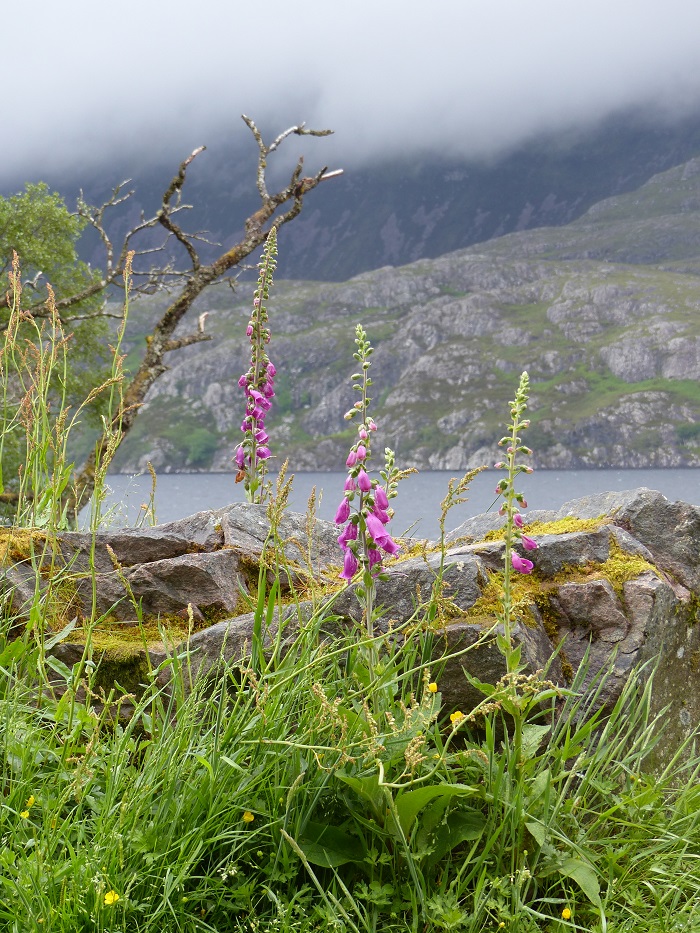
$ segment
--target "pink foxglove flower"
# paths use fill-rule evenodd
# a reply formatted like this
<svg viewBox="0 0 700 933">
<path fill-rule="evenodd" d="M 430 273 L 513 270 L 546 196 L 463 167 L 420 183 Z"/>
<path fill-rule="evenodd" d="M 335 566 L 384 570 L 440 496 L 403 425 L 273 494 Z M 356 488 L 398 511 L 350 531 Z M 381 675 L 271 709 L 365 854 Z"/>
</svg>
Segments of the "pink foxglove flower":
<svg viewBox="0 0 700 933">
<path fill-rule="evenodd" d="M 350 515 L 350 504 L 348 498 L 343 498 L 343 499 L 338 508 L 334 520 L 336 524 L 344 524 L 348 519 Z"/>
<path fill-rule="evenodd" d="M 524 525 L 524 521 L 522 515 L 519 513 L 515 513 L 513 516 L 513 522 L 516 527 L 521 529 Z M 505 513 L 505 508 L 501 507 L 503 508 L 503 513 Z"/>
<path fill-rule="evenodd" d="M 347 548 L 344 555 L 343 568 L 340 578 L 349 581 L 351 580 L 357 571 L 358 567 L 358 563 L 357 559 L 351 550 Z"/>
<path fill-rule="evenodd" d="M 373 540 L 381 549 L 390 554 L 396 554 L 400 549 L 388 533 L 380 520 L 371 512 L 366 518 L 366 524 L 368 533 Z"/>
<path fill-rule="evenodd" d="M 349 541 L 357 540 L 358 534 L 358 524 L 353 522 L 348 522 L 341 534 L 337 539 L 340 546 L 343 550 L 345 550 Z"/>
<path fill-rule="evenodd" d="M 521 557 L 514 552 L 511 555 L 511 560 L 513 568 L 518 572 L 525 574 L 529 574 L 534 568 L 534 564 L 530 560 Z"/>
<path fill-rule="evenodd" d="M 346 460 L 346 466 L 350 468 L 356 464 L 357 460 L 357 453 L 353 450 L 351 450 Z"/>
<path fill-rule="evenodd" d="M 537 549 L 538 545 L 536 541 L 528 535 L 522 534 L 520 539 L 523 547 L 527 550 L 532 550 Z"/>
<path fill-rule="evenodd" d="M 374 497 L 375 504 L 382 510 L 386 510 L 389 505 L 389 501 L 385 491 L 382 486 L 377 486 L 375 490 Z"/>
<path fill-rule="evenodd" d="M 372 486 L 370 478 L 366 471 L 362 468 L 359 472 L 357 478 L 357 484 L 360 490 L 365 493 L 370 491 Z"/>
<path fill-rule="evenodd" d="M 357 460 L 364 461 L 367 455 L 366 447 L 361 443 L 357 448 L 356 454 Z"/>
</svg>

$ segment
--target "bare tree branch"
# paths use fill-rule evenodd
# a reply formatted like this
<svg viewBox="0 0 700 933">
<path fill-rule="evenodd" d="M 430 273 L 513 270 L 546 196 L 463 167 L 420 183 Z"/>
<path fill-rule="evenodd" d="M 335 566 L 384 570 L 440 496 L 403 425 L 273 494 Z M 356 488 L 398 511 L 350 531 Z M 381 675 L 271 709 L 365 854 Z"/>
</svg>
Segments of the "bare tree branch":
<svg viewBox="0 0 700 933">
<path fill-rule="evenodd" d="M 126 235 L 118 260 L 113 265 L 112 281 L 123 270 L 131 239 L 136 233 L 159 224 L 184 247 L 192 269 L 179 273 L 170 268 L 146 274 L 146 280 L 138 289 L 157 288 L 164 278 L 182 276 L 181 290 L 169 305 L 146 339 L 146 351 L 142 362 L 124 391 L 123 407 L 116 426 L 122 441 L 128 434 L 151 387 L 168 368 L 164 362 L 165 354 L 211 338 L 204 330 L 205 315 L 199 316 L 197 333 L 175 339 L 174 332 L 201 293 L 210 285 L 224 278 L 235 268 L 239 275 L 244 261 L 264 242 L 273 222 L 278 229 L 298 215 L 302 209 L 304 197 L 324 180 L 342 174 L 340 169 L 328 173 L 325 167 L 312 176 L 302 176 L 303 158 L 299 159 L 286 186 L 273 194 L 268 191 L 266 177 L 267 157 L 290 135 L 328 136 L 331 130 L 307 130 L 304 124 L 291 127 L 279 135 L 270 146 L 266 146 L 258 128 L 252 119 L 244 115 L 243 119 L 258 145 L 257 188 L 262 202 L 260 208 L 245 220 L 243 238 L 208 264 L 203 264 L 196 249 L 197 235 L 186 234 L 171 218 L 182 207 L 180 200 L 188 169 L 192 162 L 205 148 L 201 146 L 182 162 L 177 173 L 164 193 L 161 207 L 153 218 L 145 219 Z M 94 489 L 96 462 L 103 460 L 109 439 L 104 435 L 75 477 L 73 491 L 64 498 L 71 510 L 76 510 L 89 499 Z M 103 230 L 102 217 L 108 203 L 93 213 L 93 223 Z M 103 241 L 108 249 L 109 240 L 105 232 Z M 278 213 L 285 205 L 289 205 L 286 211 Z"/>
</svg>

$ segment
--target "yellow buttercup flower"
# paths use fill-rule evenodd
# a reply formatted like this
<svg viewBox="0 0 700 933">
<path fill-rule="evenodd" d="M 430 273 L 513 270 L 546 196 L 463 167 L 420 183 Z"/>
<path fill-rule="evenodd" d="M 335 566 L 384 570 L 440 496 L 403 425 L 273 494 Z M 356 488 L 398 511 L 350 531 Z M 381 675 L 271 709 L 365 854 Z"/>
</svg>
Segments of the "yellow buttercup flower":
<svg viewBox="0 0 700 933">
<path fill-rule="evenodd" d="M 253 813 L 249 811 L 246 810 L 243 814 L 242 820 L 246 823 L 251 823 L 255 818 Z"/>
<path fill-rule="evenodd" d="M 34 795 L 30 795 L 26 803 L 26 808 L 29 809 L 33 806 L 36 801 Z"/>
<path fill-rule="evenodd" d="M 28 819 L 30 814 L 29 815 L 29 810 L 25 810 L 20 812 L 20 817 L 23 819 Z"/>
<path fill-rule="evenodd" d="M 104 894 L 104 905 L 110 906 L 116 903 L 120 898 L 119 894 L 115 890 L 111 890 Z"/>
<path fill-rule="evenodd" d="M 567 907 L 562 910 L 562 911 L 561 915 L 564 920 L 568 920 L 570 919 L 572 915 L 571 910 Z"/>
<path fill-rule="evenodd" d="M 464 714 L 460 710 L 456 710 L 455 712 L 451 714 L 450 719 L 453 724 L 458 723 L 463 717 L 464 719 Z"/>
<path fill-rule="evenodd" d="M 438 691 L 438 687 L 437 683 L 433 682 L 432 682 L 428 684 L 428 691 L 432 693 L 436 693 Z"/>
</svg>

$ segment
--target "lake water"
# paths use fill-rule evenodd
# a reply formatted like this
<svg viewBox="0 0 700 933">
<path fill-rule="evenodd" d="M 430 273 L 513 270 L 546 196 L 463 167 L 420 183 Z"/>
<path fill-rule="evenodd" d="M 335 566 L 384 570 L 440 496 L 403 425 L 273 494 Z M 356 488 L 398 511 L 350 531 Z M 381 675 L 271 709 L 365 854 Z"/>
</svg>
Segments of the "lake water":
<svg viewBox="0 0 700 933">
<path fill-rule="evenodd" d="M 630 490 L 643 486 L 660 491 L 671 500 L 681 499 L 700 506 L 700 469 L 636 470 L 535 471 L 530 475 L 520 475 L 516 488 L 524 493 L 530 509 L 557 508 L 570 499 L 599 492 Z M 245 499 L 242 484 L 234 484 L 235 475 L 219 473 L 200 474 L 163 474 L 158 476 L 155 502 L 158 523 L 172 521 L 203 510 L 221 507 Z M 439 534 L 440 503 L 446 494 L 449 479 L 456 474 L 440 471 L 426 471 L 410 477 L 400 484 L 398 497 L 391 502 L 396 513 L 391 529 L 398 535 L 410 530 L 416 536 L 434 538 Z M 322 495 L 319 516 L 332 521 L 342 494 L 345 473 L 296 473 L 289 505 L 295 511 L 305 511 L 309 495 L 314 485 Z M 114 508 L 112 523 L 122 525 L 133 524 L 150 492 L 150 475 L 112 475 L 107 478 L 111 491 L 107 505 Z M 470 488 L 468 502 L 453 509 L 448 516 L 447 530 L 451 530 L 471 516 L 488 511 L 495 504 L 495 484 L 505 474 L 490 469 L 477 477 Z"/>
</svg>

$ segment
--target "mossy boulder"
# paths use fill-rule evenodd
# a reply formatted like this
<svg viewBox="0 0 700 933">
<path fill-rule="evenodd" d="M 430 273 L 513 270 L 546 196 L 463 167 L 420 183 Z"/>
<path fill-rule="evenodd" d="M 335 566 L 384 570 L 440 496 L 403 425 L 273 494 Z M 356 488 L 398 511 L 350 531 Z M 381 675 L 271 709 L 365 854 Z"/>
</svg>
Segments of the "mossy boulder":
<svg viewBox="0 0 700 933">
<path fill-rule="evenodd" d="M 613 671 L 595 702 L 606 707 L 615 702 L 632 669 L 649 661 L 657 665 L 655 708 L 668 707 L 662 741 L 672 747 L 698 727 L 700 714 L 700 510 L 683 502 L 670 503 L 662 494 L 642 488 L 632 492 L 602 494 L 571 501 L 558 510 L 527 513 L 529 534 L 538 540 L 538 549 L 527 554 L 534 562 L 533 573 L 513 578 L 514 635 L 529 673 L 548 668 L 548 677 L 566 686 L 585 655 L 591 681 L 603 667 Z M 88 616 L 92 591 L 91 564 L 95 567 L 95 601 L 102 618 L 92 632 L 93 660 L 102 664 L 102 673 L 134 693 L 149 664 L 156 668 L 168 650 L 190 650 L 192 671 L 203 676 L 222 659 L 237 663 L 250 648 L 254 607 L 259 576 L 274 577 L 275 551 L 268 548 L 271 521 L 262 507 L 240 504 L 155 528 L 86 535 L 21 536 L 4 548 L 3 580 L 20 613 L 31 603 L 37 578 L 49 618 L 56 625 L 78 620 L 67 638 L 75 647 L 56 645 L 55 653 L 80 651 L 82 613 Z M 490 515 L 473 517 L 449 536 L 444 554 L 431 542 L 408 543 L 377 588 L 378 626 L 388 631 L 402 625 L 431 626 L 436 670 L 445 708 L 467 710 L 478 699 L 466 675 L 494 683 L 504 673 L 503 659 L 495 644 L 504 548 L 501 517 Z M 286 639 L 328 598 L 336 625 L 346 628 L 361 622 L 361 610 L 353 586 L 340 590 L 336 526 L 287 512 L 280 522 L 276 541 L 284 556 L 282 605 Z"/>
</svg>

